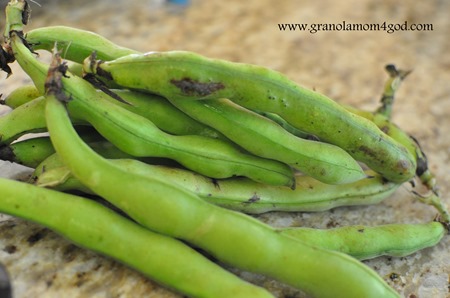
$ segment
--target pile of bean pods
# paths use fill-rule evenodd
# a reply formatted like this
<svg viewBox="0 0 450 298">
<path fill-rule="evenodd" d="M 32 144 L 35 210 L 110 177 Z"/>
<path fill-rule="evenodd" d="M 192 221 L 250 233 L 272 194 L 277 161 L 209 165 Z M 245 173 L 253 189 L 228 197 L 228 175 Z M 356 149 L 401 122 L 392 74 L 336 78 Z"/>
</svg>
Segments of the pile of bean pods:
<svg viewBox="0 0 450 298">
<path fill-rule="evenodd" d="M 26 0 L 11 0 L 6 9 L 6 25 L 0 59 L 2 69 L 11 75 L 9 64 L 16 61 L 35 84 L 20 87 L 1 101 L 13 110 L 0 118 L 0 157 L 36 169 L 28 182 L 0 179 L 0 212 L 37 222 L 59 233 L 78 245 L 118 260 L 161 284 L 191 297 L 274 297 L 268 290 L 245 281 L 221 267 L 218 263 L 267 276 L 317 297 L 400 297 L 380 276 L 360 261 L 382 255 L 403 256 L 438 243 L 447 232 L 449 214 L 439 198 L 435 180 L 427 166 L 426 158 L 417 141 L 389 120 L 395 91 L 408 72 L 387 66 L 390 76 L 383 94 L 381 107 L 372 113 L 341 105 L 323 95 L 302 87 L 281 74 L 264 67 L 207 58 L 191 52 L 175 51 L 142 53 L 116 45 L 95 33 L 67 27 L 46 27 L 24 32 L 30 14 Z M 272 211 L 299 212 L 322 211 L 341 206 L 376 204 L 389 196 L 402 184 L 411 181 L 421 182 L 430 192 L 425 195 L 413 194 L 416 198 L 435 207 L 440 214 L 436 219 L 424 224 L 393 224 L 373 227 L 351 226 L 326 230 L 307 228 L 273 228 L 249 215 Z M 51 51 L 54 55 L 50 64 L 40 61 L 37 50 Z M 103 198 L 115 208 L 105 206 L 91 197 Z M 25 138 L 18 137 L 35 132 L 49 132 Z M 49 214 L 46 210 L 59 210 Z"/>
</svg>

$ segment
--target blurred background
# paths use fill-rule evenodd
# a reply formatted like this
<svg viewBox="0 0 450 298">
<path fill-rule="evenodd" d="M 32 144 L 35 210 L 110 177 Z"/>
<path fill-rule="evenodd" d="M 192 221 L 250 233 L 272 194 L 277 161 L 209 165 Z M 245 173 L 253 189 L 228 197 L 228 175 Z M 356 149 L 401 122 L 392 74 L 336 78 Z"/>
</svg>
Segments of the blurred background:
<svg viewBox="0 0 450 298">
<path fill-rule="evenodd" d="M 450 205 L 450 173 L 449 169 L 450 145 L 450 54 L 450 2 L 443 0 L 420 1 L 376 0 L 321 1 L 301 0 L 296 1 L 246 0 L 211 1 L 201 0 L 179 1 L 147 0 L 97 1 L 80 0 L 73 1 L 39 0 L 40 6 L 30 2 L 32 11 L 29 29 L 45 26 L 64 25 L 94 31 L 121 45 L 143 51 L 189 50 L 211 57 L 261 65 L 280 71 L 303 86 L 317 90 L 339 102 L 370 110 L 376 109 L 387 75 L 383 67 L 392 62 L 400 68 L 413 70 L 397 93 L 393 121 L 420 141 L 429 159 L 431 169 L 437 177 L 444 200 Z M 17 297 L 68 297 L 178 297 L 174 293 L 153 283 L 121 265 L 75 247 L 51 232 L 33 224 L 3 216 L 0 223 L 0 259 L 10 272 Z M 378 206 L 343 208 L 328 212 L 309 214 L 295 214 L 273 213 L 259 216 L 260 219 L 275 226 L 308 226 L 322 228 L 355 224 L 371 225 L 400 222 L 404 223 L 431 221 L 435 215 L 434 209 L 416 202 L 406 186 Z M 373 268 L 405 297 L 449 297 L 450 242 L 448 236 L 437 246 L 405 258 L 379 258 L 365 263 Z M 344 24 L 394 24 L 423 25 L 429 29 L 425 31 L 329 31 L 321 30 L 314 33 L 309 30 L 280 30 L 280 24 Z M 268 288 L 279 297 L 303 297 L 302 293 L 255 275 L 235 271 L 245 278 Z M 15 65 L 12 77 L 0 80 L 0 93 L 7 94 L 16 87 L 30 81 Z M 3 162 L 0 166 L 0 176 L 13 176 L 26 170 Z M 37 233 L 40 240 L 32 244 L 27 239 Z M 1 9 L 8 1 L 1 0 Z M 0 21 L 3 28 L 4 16 Z"/>
</svg>

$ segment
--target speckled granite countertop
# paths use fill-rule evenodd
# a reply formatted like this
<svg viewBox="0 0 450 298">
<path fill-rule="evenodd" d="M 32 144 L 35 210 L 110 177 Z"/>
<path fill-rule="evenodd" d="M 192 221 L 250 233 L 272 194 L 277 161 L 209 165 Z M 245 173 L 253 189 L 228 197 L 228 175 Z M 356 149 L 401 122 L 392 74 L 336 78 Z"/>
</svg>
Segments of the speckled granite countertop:
<svg viewBox="0 0 450 298">
<path fill-rule="evenodd" d="M 392 62 L 402 68 L 414 70 L 398 93 L 393 120 L 421 141 L 436 176 L 446 203 L 450 205 L 450 175 L 449 166 L 450 144 L 450 56 L 447 52 L 450 47 L 450 2 L 441 0 L 425 1 L 401 1 L 351 0 L 343 2 L 331 1 L 301 1 L 239 0 L 219 1 L 192 0 L 187 9 L 168 5 L 163 0 L 91 1 L 42 1 L 42 8 L 32 4 L 32 21 L 29 28 L 51 25 L 67 25 L 95 31 L 118 43 L 141 51 L 177 49 L 195 51 L 205 55 L 234 61 L 258 64 L 278 70 L 306 87 L 315 89 L 340 102 L 367 109 L 375 109 L 386 77 L 384 65 Z M 179 296 L 117 263 L 76 247 L 54 233 L 34 224 L 0 215 L 0 261 L 6 265 L 12 278 L 15 297 L 177 297 Z M 272 213 L 257 217 L 275 226 L 298 226 L 325 227 L 358 224 L 412 223 L 429 221 L 435 216 L 434 210 L 413 200 L 407 187 L 402 187 L 393 196 L 376 206 L 343 208 L 321 213 Z M 449 297 L 450 250 L 450 237 L 446 237 L 439 245 L 404 258 L 379 258 L 366 262 L 405 297 L 436 298 Z M 365 32 L 321 32 L 279 31 L 277 23 L 339 23 L 343 21 L 350 23 L 433 23 L 433 31 L 419 32 L 406 31 L 390 34 L 381 31 Z M 264 278 L 246 273 L 238 272 L 242 277 L 269 288 L 279 297 L 303 297 L 302 294 Z M 12 78 L 0 81 L 1 93 L 7 94 L 17 86 L 29 80 L 16 66 Z M 30 173 L 28 169 L 0 161 L 0 176 L 19 178 Z M 398 277 L 390 280 L 391 273 L 396 273 Z"/>
</svg>

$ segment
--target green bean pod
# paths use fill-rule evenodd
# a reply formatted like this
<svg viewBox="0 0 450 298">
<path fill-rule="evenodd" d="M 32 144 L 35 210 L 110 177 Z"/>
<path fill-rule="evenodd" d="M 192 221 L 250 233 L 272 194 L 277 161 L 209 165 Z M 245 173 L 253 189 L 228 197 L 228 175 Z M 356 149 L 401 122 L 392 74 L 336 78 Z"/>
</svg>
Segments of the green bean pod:
<svg viewBox="0 0 450 298">
<path fill-rule="evenodd" d="M 294 127 L 288 123 L 282 118 L 279 115 L 262 111 L 254 111 L 261 115 L 275 122 L 282 127 L 287 131 L 292 134 L 303 139 L 315 140 L 319 139 L 317 137 L 300 130 Z"/>
<path fill-rule="evenodd" d="M 9 144 L 21 136 L 27 133 L 45 132 L 46 130 L 44 113 L 43 113 L 45 105 L 42 97 L 38 100 L 33 100 L 18 107 L 6 114 L 0 117 L 0 144 Z"/>
<path fill-rule="evenodd" d="M 129 104 L 121 103 L 114 99 L 109 97 L 104 98 L 109 101 L 146 118 L 153 122 L 160 129 L 168 133 L 176 135 L 199 135 L 227 140 L 221 133 L 196 121 L 179 110 L 161 97 L 142 93 L 124 90 L 113 90 L 126 100 Z M 14 110 L 0 117 L 0 144 L 9 144 L 26 133 L 45 132 L 46 128 L 45 120 L 43 116 L 44 110 L 43 97 L 38 97 L 16 106 Z M 72 117 L 73 123 L 87 125 L 85 121 Z M 69 107 L 73 114 L 76 114 L 77 105 Z"/>
<path fill-rule="evenodd" d="M 343 206 L 362 206 L 378 203 L 391 195 L 400 185 L 391 182 L 387 182 L 373 172 L 367 170 L 367 174 L 375 176 L 344 185 L 333 185 L 322 183 L 308 176 L 296 175 L 296 186 L 294 190 L 283 187 L 272 186 L 255 182 L 249 179 L 243 178 L 211 179 L 187 170 L 167 166 L 146 164 L 127 159 L 117 159 L 110 162 L 126 171 L 144 176 L 156 174 L 165 177 L 173 183 L 197 195 L 207 202 L 229 209 L 251 214 L 259 214 L 274 211 L 299 212 L 319 212 Z M 92 191 L 88 189 L 70 173 L 69 169 L 61 162 L 54 163 L 55 156 L 51 156 L 48 160 L 43 161 L 33 175 L 32 181 L 35 185 L 52 188 L 62 191 L 69 191 L 76 190 L 92 194 Z M 101 151 L 96 151 L 103 156 L 109 157 Z M 40 171 L 39 168 L 45 168 L 45 171 Z"/>
<path fill-rule="evenodd" d="M 133 54 L 110 61 L 86 59 L 84 69 L 86 73 L 92 73 L 107 78 L 124 87 L 152 92 L 170 98 L 181 100 L 227 98 L 249 109 L 276 113 L 298 129 L 317 136 L 322 140 L 336 145 L 344 149 L 356 159 L 365 163 L 388 179 L 399 183 L 409 180 L 414 176 L 415 162 L 406 149 L 381 131 L 371 122 L 347 111 L 340 105 L 323 95 L 301 87 L 277 72 L 263 67 L 208 58 L 190 52 L 178 51 L 152 52 L 144 54 Z"/>
<path fill-rule="evenodd" d="M 314 246 L 342 252 L 361 260 L 369 259 L 384 255 L 386 256 L 401 257 L 409 255 L 422 249 L 436 245 L 448 232 L 443 224 L 439 222 L 428 222 L 430 223 L 412 224 L 391 224 L 371 227 L 361 225 L 340 227 L 329 229 L 319 229 L 300 227 L 285 228 L 279 229 L 280 233 L 291 236 L 299 240 Z"/>
<path fill-rule="evenodd" d="M 71 101 L 67 104 L 73 118 L 80 119 L 91 124 L 106 138 L 124 152 L 137 157 L 159 157 L 172 159 L 192 170 L 213 178 L 222 178 L 234 176 L 246 176 L 257 181 L 275 185 L 285 185 L 291 187 L 295 186 L 295 179 L 291 168 L 283 163 L 255 156 L 242 151 L 239 147 L 229 142 L 222 140 L 194 135 L 175 136 L 165 133 L 159 129 L 149 120 L 125 109 L 112 102 L 108 95 L 99 92 L 86 81 L 76 76 L 69 75 L 72 83 L 67 85 L 66 92 L 78 100 Z M 13 42 L 16 59 L 24 70 L 30 75 L 38 89 L 43 89 L 44 83 L 47 76 L 47 66 L 35 59 L 25 46 Z"/>
<path fill-rule="evenodd" d="M 305 291 L 317 297 L 400 297 L 374 271 L 345 254 L 314 248 L 292 238 L 279 234 L 272 228 L 244 214 L 227 210 L 205 202 L 193 194 L 173 185 L 164 177 L 155 176 L 145 177 L 124 171 L 92 151 L 77 135 L 73 128 L 64 106 L 55 96 L 61 97 L 61 93 L 55 90 L 47 95 L 46 112 L 47 125 L 56 151 L 75 176 L 92 190 L 109 201 L 145 227 L 170 236 L 181 239 L 206 251 L 219 260 L 242 269 L 267 275 Z M 63 84 L 72 84 L 71 79 L 61 78 Z"/>
<path fill-rule="evenodd" d="M 243 281 L 234 275 L 223 269 L 180 241 L 152 232 L 125 218 L 96 202 L 76 196 L 45 189 L 14 181 L 0 178 L 0 187 L 2 194 L 0 201 L 0 212 L 5 213 L 41 224 L 60 234 L 77 245 L 94 251 L 119 261 L 142 273 L 146 276 L 162 284 L 192 297 L 274 297 L 263 289 Z"/>
<path fill-rule="evenodd" d="M 248 151 L 256 155 L 280 161 L 320 181 L 331 184 L 341 184 L 350 183 L 362 179 L 366 176 L 359 165 L 347 152 L 336 146 L 330 144 L 301 139 L 289 133 L 283 128 L 274 122 L 256 113 L 241 107 L 227 99 L 222 99 L 201 101 L 169 100 L 178 108 L 196 120 L 216 129 L 233 141 Z"/>
<path fill-rule="evenodd" d="M 55 151 L 48 137 L 41 136 L 43 137 L 37 137 L 31 138 L 17 142 L 7 145 L 0 146 L 0 160 L 8 161 L 23 165 L 32 168 L 34 168 L 40 164 L 44 160 L 49 156 L 53 154 Z"/>
<path fill-rule="evenodd" d="M 152 121 L 160 129 L 168 133 L 176 135 L 197 135 L 228 140 L 225 136 L 216 130 L 195 120 L 176 108 L 168 101 L 164 98 L 154 95 L 122 89 L 113 89 L 112 91 L 129 103 L 129 104 L 122 103 L 109 97 L 111 101 L 128 110 L 144 117 Z"/>
<path fill-rule="evenodd" d="M 92 54 L 92 52 L 96 52 L 99 58 L 103 60 L 113 60 L 115 58 L 138 52 L 131 49 L 119 46 L 100 35 L 93 32 L 64 26 L 52 26 L 50 27 L 42 27 L 29 31 L 26 35 L 26 40 L 33 48 L 33 50 L 38 50 L 42 49 L 50 51 L 54 48 L 55 43 L 57 43 L 64 59 L 82 63 L 85 58 Z"/>
<path fill-rule="evenodd" d="M 38 97 L 42 95 L 37 89 L 34 85 L 24 85 L 15 89 L 9 94 L 5 98 L 5 99 L 1 101 L 1 104 L 8 106 L 13 109 L 14 109 L 24 104 L 29 102 Z"/>
</svg>

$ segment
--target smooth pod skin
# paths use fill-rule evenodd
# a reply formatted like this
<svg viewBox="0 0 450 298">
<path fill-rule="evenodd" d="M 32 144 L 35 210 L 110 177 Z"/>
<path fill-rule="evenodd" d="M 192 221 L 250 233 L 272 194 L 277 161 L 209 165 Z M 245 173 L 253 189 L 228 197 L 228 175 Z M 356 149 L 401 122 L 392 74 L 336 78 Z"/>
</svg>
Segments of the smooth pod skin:
<svg viewBox="0 0 450 298">
<path fill-rule="evenodd" d="M 63 78 L 72 82 L 64 87 L 69 97 L 76 98 L 67 104 L 73 118 L 82 120 L 89 123 L 106 138 L 124 152 L 137 157 L 159 157 L 172 159 L 192 170 L 213 178 L 224 178 L 234 176 L 246 176 L 257 181 L 275 185 L 283 185 L 291 187 L 295 186 L 295 179 L 291 168 L 283 163 L 255 156 L 242 151 L 234 144 L 221 140 L 196 135 L 176 136 L 165 133 L 155 126 L 150 120 L 127 110 L 108 100 L 109 96 L 99 92 L 91 85 L 83 79 L 69 74 L 70 78 Z M 17 43 L 12 43 L 17 61 L 33 80 L 38 89 L 42 89 L 47 75 L 47 67 L 33 57 L 26 47 Z"/>
<path fill-rule="evenodd" d="M 35 137 L 13 143 L 7 146 L 0 146 L 0 160 L 4 160 L 16 163 L 32 168 L 34 168 L 40 164 L 44 160 L 55 152 L 53 147 L 48 137 Z"/>
<path fill-rule="evenodd" d="M 29 102 L 38 97 L 42 95 L 37 89 L 34 85 L 24 85 L 15 89 L 9 94 L 5 98 L 5 99 L 1 101 L 1 104 L 3 104 L 10 107 L 10 108 L 14 109 L 24 104 Z"/>
<path fill-rule="evenodd" d="M 46 130 L 44 112 L 43 114 L 45 104 L 42 96 L 39 100 L 33 100 L 18 107 L 5 115 L 0 117 L 0 144 L 9 144 L 26 133 L 44 132 Z M 38 113 L 34 113 L 33 111 L 38 111 Z"/>
<path fill-rule="evenodd" d="M 119 46 L 100 35 L 93 32 L 64 26 L 52 26 L 50 27 L 42 27 L 29 31 L 26 35 L 26 41 L 33 46 L 33 50 L 37 50 L 42 49 L 50 51 L 54 48 L 56 42 L 60 50 L 61 48 L 62 57 L 65 59 L 80 63 L 93 52 L 96 52 L 99 58 L 103 60 L 110 60 L 133 53 L 137 53 L 137 51 Z"/>
<path fill-rule="evenodd" d="M 160 129 L 168 133 L 176 135 L 197 135 L 228 140 L 225 136 L 216 130 L 193 119 L 175 107 L 166 99 L 159 96 L 150 94 L 121 89 L 115 89 L 111 90 L 130 104 L 125 104 L 111 98 L 108 98 L 113 102 L 128 110 L 144 117 L 152 121 Z"/>
<path fill-rule="evenodd" d="M 109 101 L 146 118 L 153 122 L 158 128 L 170 134 L 179 135 L 199 135 L 207 137 L 223 139 L 229 141 L 221 133 L 196 121 L 177 109 L 166 100 L 161 97 L 142 93 L 124 90 L 113 90 L 126 100 L 129 104 L 121 103 L 114 99 L 109 97 L 104 97 L 104 99 Z M 8 144 L 27 133 L 46 132 L 46 124 L 43 116 L 44 110 L 43 97 L 41 96 L 23 103 L 7 114 L 0 117 L 0 143 L 4 144 Z M 89 125 L 84 121 L 71 117 L 74 124 L 81 125 Z M 72 114 L 77 114 L 77 105 L 68 105 Z"/>
<path fill-rule="evenodd" d="M 212 262 L 202 255 L 178 240 L 155 233 L 125 218 L 96 202 L 76 196 L 37 187 L 28 184 L 0 178 L 0 187 L 2 194 L 0 198 L 0 212 L 5 213 L 41 224 L 51 229 L 77 245 L 94 251 L 119 261 L 156 281 L 177 291 L 193 297 L 273 297 L 270 293 L 263 289 L 245 282 Z"/>
<path fill-rule="evenodd" d="M 280 161 L 322 182 L 332 184 L 341 184 L 350 183 L 365 178 L 366 176 L 357 162 L 345 151 L 334 145 L 307 140 L 296 137 L 274 122 L 256 113 L 246 109 L 226 99 L 218 99 L 216 100 L 193 101 L 181 100 L 170 100 L 174 105 L 194 119 L 216 129 L 243 148 L 256 155 Z"/>
<path fill-rule="evenodd" d="M 370 227 L 361 225 L 341 227 L 330 229 L 317 229 L 300 227 L 298 228 L 287 228 L 279 229 L 280 233 L 294 237 L 299 240 L 314 246 L 342 252 L 361 260 L 369 259 L 384 255 L 388 256 L 399 257 L 406 256 L 425 248 L 436 245 L 448 232 L 443 224 L 439 222 L 430 222 L 421 224 L 393 224 Z"/>
<path fill-rule="evenodd" d="M 130 159 L 109 160 L 123 170 L 145 176 L 156 174 L 167 177 L 173 183 L 194 193 L 207 202 L 229 209 L 251 214 L 258 214 L 275 211 L 298 212 L 320 212 L 343 206 L 362 206 L 378 203 L 391 195 L 400 185 L 385 181 L 379 176 L 368 178 L 344 185 L 333 185 L 322 183 L 310 177 L 301 175 L 296 175 L 296 186 L 294 190 L 283 187 L 272 186 L 261 184 L 245 178 L 211 179 L 187 170 L 159 165 L 144 164 Z M 88 193 L 93 193 L 80 182 L 76 180 L 62 162 L 54 164 L 54 155 L 48 160 L 44 160 L 37 170 L 45 167 L 46 171 L 38 171 L 33 174 L 33 183 L 38 186 L 49 187 L 62 191 L 76 190 Z M 107 157 L 102 151 L 96 151 L 103 156 Z M 375 175 L 370 170 L 367 175 Z"/>
<path fill-rule="evenodd" d="M 56 150 L 73 174 L 88 187 L 126 213 L 143 226 L 160 233 L 184 240 L 193 245 L 203 249 L 219 260 L 242 269 L 267 275 L 301 289 L 317 297 L 399 297 L 375 272 L 364 265 L 343 254 L 313 248 L 289 237 L 281 235 L 271 228 L 241 213 L 226 210 L 207 203 L 191 193 L 170 184 L 165 177 L 145 177 L 124 171 L 97 155 L 78 138 L 66 113 L 64 106 L 50 95 L 47 99 L 46 117 L 49 130 Z"/>
<path fill-rule="evenodd" d="M 149 91 L 173 99 L 182 100 L 227 98 L 251 110 L 271 112 L 277 114 L 298 129 L 317 136 L 323 141 L 334 144 L 344 149 L 356 159 L 365 163 L 391 181 L 401 183 L 414 177 L 415 164 L 414 159 L 404 147 L 378 129 L 373 123 L 346 110 L 338 104 L 325 96 L 297 85 L 278 72 L 259 66 L 231 62 L 215 59 L 210 59 L 194 53 L 181 51 L 171 51 L 169 52 L 152 52 L 144 54 L 133 54 L 110 61 L 100 61 L 94 62 L 89 58 L 85 60 L 84 71 L 108 78 L 123 87 Z"/>
</svg>

